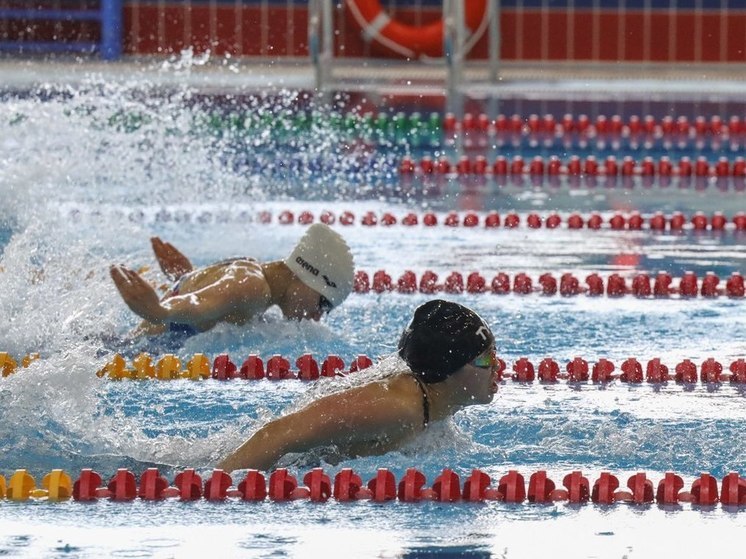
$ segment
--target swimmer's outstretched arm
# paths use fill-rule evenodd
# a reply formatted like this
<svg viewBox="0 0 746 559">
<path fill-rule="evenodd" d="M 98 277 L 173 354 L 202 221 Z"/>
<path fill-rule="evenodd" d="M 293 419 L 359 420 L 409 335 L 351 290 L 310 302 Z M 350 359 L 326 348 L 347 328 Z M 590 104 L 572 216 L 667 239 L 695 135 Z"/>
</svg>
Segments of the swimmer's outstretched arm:
<svg viewBox="0 0 746 559">
<path fill-rule="evenodd" d="M 228 472 L 238 469 L 254 469 L 268 471 L 284 454 L 305 452 L 318 447 L 330 445 L 346 446 L 373 441 L 395 442 L 415 433 L 422 421 L 421 410 L 412 408 L 411 403 L 391 394 L 388 390 L 379 384 L 373 384 L 321 398 L 300 410 L 270 422 L 260 429 L 234 452 L 219 463 L 218 467 Z"/>
<path fill-rule="evenodd" d="M 189 259 L 181 252 L 170 243 L 162 241 L 159 237 L 151 237 L 151 244 L 152 248 L 160 267 L 163 272 L 170 280 L 174 281 L 178 280 L 181 276 L 192 271 L 193 267 Z"/>
<path fill-rule="evenodd" d="M 191 324 L 221 319 L 240 309 L 245 312 L 249 307 L 266 308 L 270 299 L 270 290 L 263 276 L 240 270 L 198 291 L 161 300 L 153 287 L 136 272 L 120 265 L 111 267 L 110 274 L 123 299 L 130 309 L 143 318 L 155 324 L 162 324 L 168 322 Z"/>
</svg>

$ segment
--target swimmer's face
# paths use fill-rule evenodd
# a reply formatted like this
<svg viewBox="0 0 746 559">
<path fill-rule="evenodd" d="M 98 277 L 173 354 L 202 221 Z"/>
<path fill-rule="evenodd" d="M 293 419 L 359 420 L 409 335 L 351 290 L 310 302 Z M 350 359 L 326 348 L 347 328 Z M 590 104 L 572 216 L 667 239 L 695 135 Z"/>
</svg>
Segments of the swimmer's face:
<svg viewBox="0 0 746 559">
<path fill-rule="evenodd" d="M 310 319 L 316 321 L 320 320 L 322 315 L 331 310 L 331 306 L 325 298 L 296 278 L 291 283 L 288 289 L 285 297 L 280 305 L 281 310 L 286 318 L 297 320 Z"/>
<path fill-rule="evenodd" d="M 495 346 L 493 345 L 469 363 L 463 367 L 459 373 L 465 400 L 464 404 L 483 404 L 490 403 L 498 389 L 498 363 Z"/>
</svg>

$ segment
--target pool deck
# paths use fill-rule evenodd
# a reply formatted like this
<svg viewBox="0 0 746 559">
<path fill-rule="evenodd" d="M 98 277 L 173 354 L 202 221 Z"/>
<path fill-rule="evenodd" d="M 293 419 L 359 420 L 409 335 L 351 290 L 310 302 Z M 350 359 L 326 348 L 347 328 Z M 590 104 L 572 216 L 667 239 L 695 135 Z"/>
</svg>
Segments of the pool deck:
<svg viewBox="0 0 746 559">
<path fill-rule="evenodd" d="M 550 98 L 581 97 L 585 99 L 634 98 L 667 98 L 715 101 L 743 101 L 746 96 L 746 65 L 726 64 L 711 65 L 697 64 L 678 65 L 656 64 L 571 64 L 558 62 L 550 64 L 502 63 L 497 81 L 490 80 L 486 64 L 473 64 L 465 70 L 460 90 L 472 96 L 502 95 Z M 189 87 L 200 93 L 212 94 L 291 89 L 314 90 L 316 86 L 316 71 L 308 59 L 282 59 L 274 61 L 254 58 L 212 59 L 196 56 L 165 58 L 128 58 L 111 64 L 94 59 L 67 57 L 52 59 L 0 57 L 0 91 L 25 91 L 49 84 L 77 86 L 92 82 L 152 84 L 164 88 Z M 326 71 L 326 89 L 333 90 L 377 92 L 381 94 L 445 94 L 447 89 L 447 73 L 443 64 L 433 63 L 337 59 Z"/>
</svg>

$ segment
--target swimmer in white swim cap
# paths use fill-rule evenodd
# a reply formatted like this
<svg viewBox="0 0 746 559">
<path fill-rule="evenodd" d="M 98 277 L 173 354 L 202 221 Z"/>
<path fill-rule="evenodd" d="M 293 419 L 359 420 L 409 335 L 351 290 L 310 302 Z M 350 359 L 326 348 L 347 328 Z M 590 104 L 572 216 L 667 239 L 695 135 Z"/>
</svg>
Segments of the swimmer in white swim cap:
<svg viewBox="0 0 746 559">
<path fill-rule="evenodd" d="M 232 258 L 201 268 L 194 269 L 188 259 L 171 245 L 156 238 L 152 239 L 153 250 L 165 275 L 175 282 L 162 298 L 152 286 L 136 272 L 121 265 L 111 265 L 110 274 L 123 299 L 130 309 L 145 320 L 139 328 L 139 333 L 154 334 L 173 331 L 191 334 L 208 330 L 220 322 L 243 324 L 277 304 L 286 318 L 319 320 L 322 316 L 343 302 L 352 290 L 354 275 L 353 257 L 347 244 L 340 235 L 324 224 L 316 224 L 309 227 L 286 260 L 261 263 L 252 258 Z"/>
<path fill-rule="evenodd" d="M 334 447 L 333 454 L 321 456 L 328 461 L 341 455 L 349 457 L 380 455 L 393 450 L 422 432 L 432 422 L 445 419 L 466 406 L 491 402 L 497 390 L 499 373 L 494 337 L 489 327 L 477 313 L 459 304 L 442 300 L 432 300 L 418 307 L 410 323 L 401 336 L 398 355 L 388 370 L 383 368 L 385 361 L 359 374 L 363 384 L 346 388 L 314 400 L 297 410 L 267 423 L 217 466 L 227 471 L 252 468 L 265 471 L 273 467 L 284 455 Z"/>
</svg>

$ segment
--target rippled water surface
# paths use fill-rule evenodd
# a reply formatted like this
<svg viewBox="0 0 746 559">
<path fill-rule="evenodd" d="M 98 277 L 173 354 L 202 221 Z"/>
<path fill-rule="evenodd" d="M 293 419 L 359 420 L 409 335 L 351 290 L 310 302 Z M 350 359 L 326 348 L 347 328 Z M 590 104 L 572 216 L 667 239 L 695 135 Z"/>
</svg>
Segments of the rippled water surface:
<svg viewBox="0 0 746 559">
<path fill-rule="evenodd" d="M 258 212 L 363 212 L 422 213 L 517 211 L 519 215 L 599 211 L 607 220 L 615 211 L 722 211 L 729 215 L 744 209 L 741 191 L 711 183 L 662 188 L 635 183 L 594 187 L 447 182 L 402 184 L 396 177 L 396 160 L 407 148 L 378 149 L 339 135 L 332 114 L 297 92 L 242 101 L 259 117 L 250 132 L 239 136 L 206 126 L 216 109 L 239 101 L 197 99 L 187 90 L 166 95 L 137 85 L 116 88 L 92 81 L 88 87 L 4 98 L 0 105 L 0 174 L 5 206 L 0 219 L 0 350 L 19 356 L 38 351 L 43 358 L 11 377 L 0 379 L 0 472 L 7 477 L 17 468 L 26 468 L 38 479 L 54 467 L 74 474 L 91 466 L 108 479 L 120 465 L 140 472 L 146 463 L 170 464 L 164 471 L 171 479 L 180 467 L 194 467 L 206 475 L 219 457 L 243 440 L 260 422 L 331 382 L 108 382 L 94 374 L 114 354 L 230 354 L 238 361 L 253 351 L 264 356 L 337 353 L 348 362 L 361 352 L 376 358 L 391 353 L 414 308 L 429 296 L 391 293 L 355 295 L 320 323 L 285 323 L 275 310 L 246 328 L 223 326 L 189 339 L 124 341 L 137 322 L 119 299 L 107 273 L 114 261 L 142 268 L 156 284 L 164 283 L 148 246 L 153 234 L 173 242 L 198 265 L 235 255 L 282 259 L 304 231 L 301 225 L 259 224 Z M 477 504 L 267 503 L 15 503 L 1 501 L 0 554 L 15 556 L 91 556 L 148 557 L 199 556 L 218 548 L 221 556 L 500 557 L 618 557 L 689 556 L 726 550 L 745 524 L 743 512 L 682 506 L 680 510 L 659 507 Z M 431 483 L 445 466 L 465 477 L 477 466 L 496 479 L 514 468 L 528 475 L 544 468 L 556 482 L 574 469 L 594 480 L 601 471 L 613 471 L 622 482 L 639 470 L 656 482 L 667 469 L 682 474 L 688 486 L 704 470 L 720 478 L 732 470 L 746 471 L 744 390 L 731 385 L 523 384 L 505 381 L 492 405 L 468 408 L 399 452 L 325 466 L 330 473 L 352 466 L 367 481 L 383 466 L 400 476 L 408 466 L 419 467 Z M 745 271 L 744 237 L 731 229 L 721 232 L 594 231 L 425 227 L 367 227 L 340 226 L 362 271 L 386 270 L 396 280 L 404 271 L 481 272 L 488 280 L 498 272 L 584 276 L 666 271 L 671 274 Z M 561 365 L 577 356 L 593 361 L 659 358 L 671 368 L 686 357 L 698 363 L 711 356 L 727 364 L 743 355 L 743 300 L 605 298 L 476 294 L 443 295 L 478 309 L 495 331 L 504 360 L 556 358 Z M 279 111 L 296 111 L 298 106 L 323 113 L 314 129 L 279 132 L 268 124 Z M 299 478 L 315 464 L 313 457 L 292 457 L 287 464 Z"/>
</svg>

